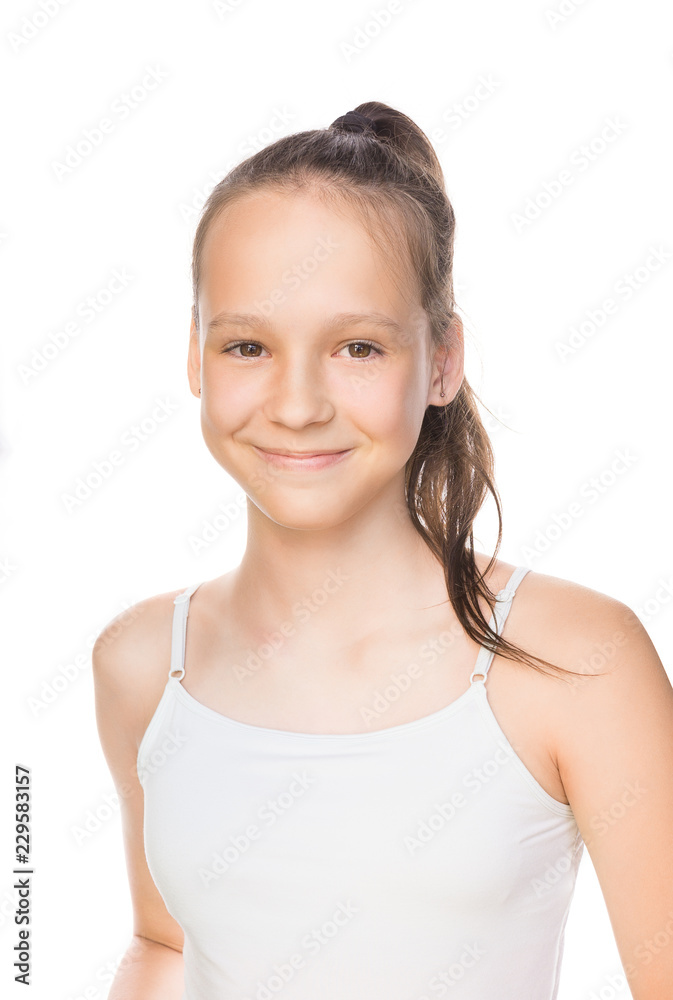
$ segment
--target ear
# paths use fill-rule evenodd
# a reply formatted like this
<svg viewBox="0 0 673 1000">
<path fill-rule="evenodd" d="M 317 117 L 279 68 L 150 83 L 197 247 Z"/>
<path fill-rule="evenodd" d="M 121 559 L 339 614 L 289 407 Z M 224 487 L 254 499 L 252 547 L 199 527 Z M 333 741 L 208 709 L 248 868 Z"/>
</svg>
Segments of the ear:
<svg viewBox="0 0 673 1000">
<path fill-rule="evenodd" d="M 462 319 L 455 314 L 446 332 L 444 342 L 435 349 L 432 372 L 432 378 L 427 405 L 445 406 L 455 398 L 462 384 L 464 376 L 464 343 Z M 440 396 L 443 387 L 444 396 Z"/>
<path fill-rule="evenodd" d="M 188 378 L 191 391 L 197 398 L 201 399 L 201 354 L 199 332 L 198 334 L 193 309 L 192 314 L 188 355 Z"/>
</svg>

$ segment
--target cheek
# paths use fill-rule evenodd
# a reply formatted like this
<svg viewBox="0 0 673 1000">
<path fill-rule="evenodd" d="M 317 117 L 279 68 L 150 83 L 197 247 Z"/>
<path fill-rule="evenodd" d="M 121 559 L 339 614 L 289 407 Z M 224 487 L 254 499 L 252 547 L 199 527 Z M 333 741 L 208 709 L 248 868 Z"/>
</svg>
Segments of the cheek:
<svg viewBox="0 0 673 1000">
<path fill-rule="evenodd" d="M 258 402 L 248 383 L 243 378 L 227 377 L 226 373 L 212 369 L 204 376 L 205 388 L 201 398 L 202 425 L 222 435 L 232 432 L 249 421 L 258 407 Z"/>
<path fill-rule="evenodd" d="M 360 376 L 360 388 L 351 398 L 351 413 L 359 418 L 373 439 L 383 443 L 395 453 L 406 452 L 410 454 L 417 441 L 426 407 L 426 396 L 420 379 L 405 370 L 382 369 L 377 366 L 377 370 L 370 375 Z"/>
</svg>

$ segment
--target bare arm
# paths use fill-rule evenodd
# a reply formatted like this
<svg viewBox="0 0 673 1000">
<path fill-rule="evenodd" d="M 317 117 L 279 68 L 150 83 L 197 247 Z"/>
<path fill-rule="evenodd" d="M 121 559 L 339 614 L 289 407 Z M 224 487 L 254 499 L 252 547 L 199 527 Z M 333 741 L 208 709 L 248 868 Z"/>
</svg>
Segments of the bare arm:
<svg viewBox="0 0 673 1000">
<path fill-rule="evenodd" d="M 181 1000 L 184 990 L 183 933 L 179 924 L 168 911 L 148 869 L 143 838 L 144 794 L 136 769 L 138 747 L 160 698 L 167 676 L 170 653 L 170 625 L 173 595 L 160 595 L 137 604 L 112 620 L 98 636 L 92 654 L 97 724 L 101 746 L 119 797 L 125 855 L 133 908 L 133 935 L 110 988 L 107 1000 Z"/>
<path fill-rule="evenodd" d="M 577 676 L 567 689 L 560 685 L 557 757 L 564 787 L 599 880 L 625 972 L 634 1000 L 661 1000 L 670 993 L 673 982 L 673 702 L 673 689 L 649 635 L 630 608 L 610 598 L 585 595 L 583 601 L 558 602 L 555 614 L 568 636 L 574 636 L 564 666 L 577 671 L 579 665 L 596 663 L 595 676 Z"/>
<path fill-rule="evenodd" d="M 183 952 L 135 934 L 121 961 L 108 995 L 108 1000 L 177 1000 L 181 1000 L 183 993 Z"/>
</svg>

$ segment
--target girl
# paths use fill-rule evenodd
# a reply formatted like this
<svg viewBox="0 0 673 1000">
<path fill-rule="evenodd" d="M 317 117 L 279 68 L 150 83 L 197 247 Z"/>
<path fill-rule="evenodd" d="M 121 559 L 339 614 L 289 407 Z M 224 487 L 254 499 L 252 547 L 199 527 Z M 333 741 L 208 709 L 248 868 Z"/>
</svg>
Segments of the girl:
<svg viewBox="0 0 673 1000">
<path fill-rule="evenodd" d="M 196 232 L 193 257 L 193 312 L 188 361 L 190 389 L 200 399 L 204 439 L 215 460 L 247 492 L 248 540 L 240 565 L 224 575 L 142 601 L 101 633 L 93 653 L 98 725 L 104 752 L 119 792 L 134 916 L 133 939 L 108 997 L 114 1000 L 420 1000 L 444 995 L 469 1000 L 553 1000 L 558 994 L 564 931 L 583 847 L 591 851 L 634 1000 L 659 1000 L 673 985 L 673 947 L 657 947 L 673 913 L 673 689 L 648 635 L 630 608 L 605 594 L 474 551 L 472 526 L 488 490 L 502 513 L 492 478 L 493 454 L 463 369 L 463 338 L 452 290 L 454 219 L 438 160 L 425 135 L 406 115 L 371 101 L 322 128 L 285 137 L 236 166 L 212 191 Z"/>
</svg>

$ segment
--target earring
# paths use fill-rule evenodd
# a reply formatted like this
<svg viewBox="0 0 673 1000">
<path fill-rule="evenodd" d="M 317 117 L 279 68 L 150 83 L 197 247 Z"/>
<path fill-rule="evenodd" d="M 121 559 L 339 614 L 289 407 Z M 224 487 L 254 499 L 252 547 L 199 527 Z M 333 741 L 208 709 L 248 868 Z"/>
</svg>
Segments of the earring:
<svg viewBox="0 0 673 1000">
<path fill-rule="evenodd" d="M 443 397 L 445 396 L 443 382 L 443 376 L 444 374 L 442 370 L 441 381 L 441 389 L 440 396 Z M 447 355 L 448 357 L 448 353 L 447 351 Z"/>
<path fill-rule="evenodd" d="M 199 394 L 201 394 L 201 386 L 199 389 Z"/>
</svg>

